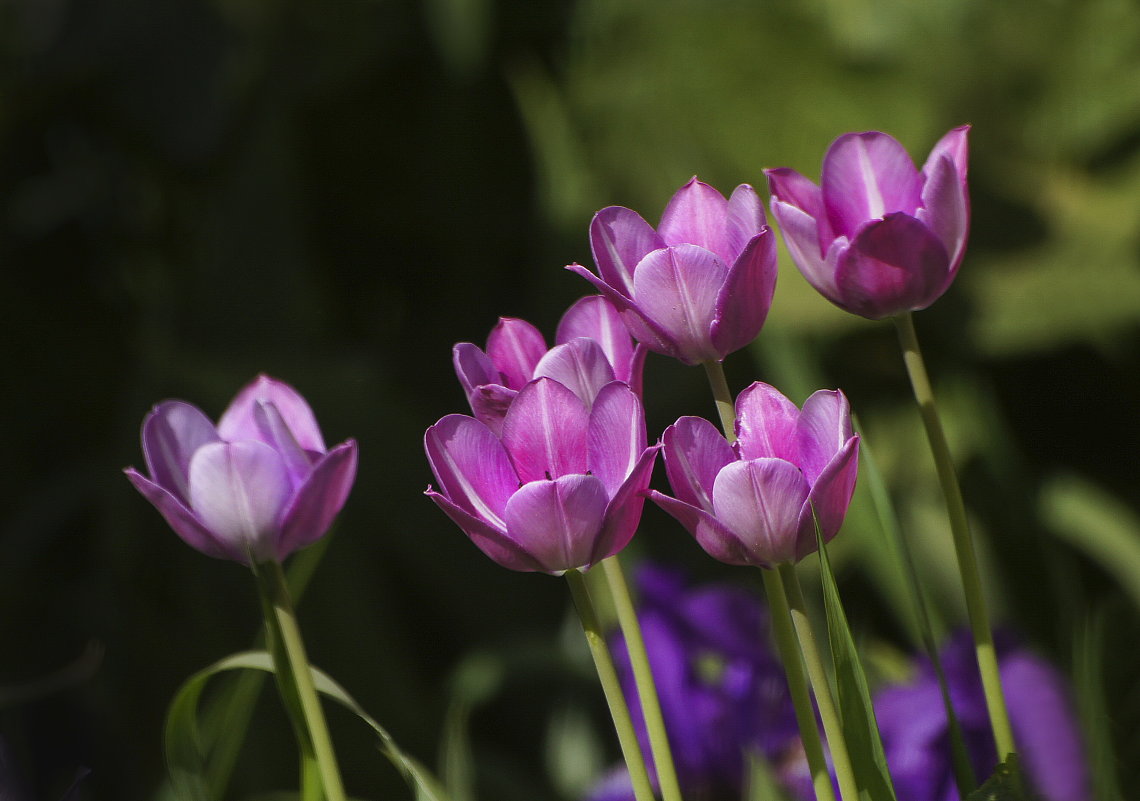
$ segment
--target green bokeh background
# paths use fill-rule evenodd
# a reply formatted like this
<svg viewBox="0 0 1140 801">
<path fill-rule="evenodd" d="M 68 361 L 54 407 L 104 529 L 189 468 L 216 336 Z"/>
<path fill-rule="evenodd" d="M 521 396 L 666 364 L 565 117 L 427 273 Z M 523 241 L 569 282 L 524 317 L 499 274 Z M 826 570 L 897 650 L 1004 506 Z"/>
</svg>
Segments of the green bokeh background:
<svg viewBox="0 0 1140 801">
<path fill-rule="evenodd" d="M 0 310 L 5 378 L 0 404 L 10 463 L 0 496 L 0 733 L 36 799 L 57 799 L 81 764 L 92 768 L 82 799 L 160 799 L 162 714 L 171 694 L 188 674 L 251 643 L 259 618 L 249 574 L 184 547 L 119 473 L 141 461 L 137 426 L 154 401 L 179 396 L 217 416 L 237 389 L 261 370 L 291 382 L 312 402 L 330 443 L 356 436 L 361 448 L 360 478 L 300 612 L 313 660 L 339 679 L 412 752 L 433 765 L 449 708 L 482 699 L 477 678 L 503 678 L 470 719 L 482 798 L 573 798 L 614 751 L 557 579 L 505 571 L 485 559 L 421 494 L 431 477 L 419 444 L 425 427 L 465 404 L 450 367 L 451 344 L 483 340 L 499 315 L 526 317 L 551 334 L 560 313 L 588 287 L 561 266 L 590 259 L 586 225 L 600 206 L 626 204 L 654 222 L 671 193 L 694 173 L 726 192 L 742 181 L 764 188 L 762 168 L 787 165 L 815 177 L 828 142 L 847 130 L 881 129 L 896 135 L 919 161 L 947 128 L 971 123 L 972 241 L 956 285 L 918 320 L 983 548 L 996 617 L 1075 676 L 1103 795 L 1140 779 L 1138 730 L 1140 474 L 1140 5 L 1129 0 L 754 0 L 423 0 L 0 0 Z M 770 319 L 756 346 L 727 362 L 735 389 L 763 377 L 801 399 L 814 387 L 844 388 L 888 477 L 903 525 L 947 626 L 962 620 L 939 497 L 890 326 L 849 317 L 814 294 L 785 259 Z M 905 624 L 873 546 L 874 517 L 863 493 L 833 554 L 854 625 L 884 673 L 908 647 Z M 295 786 L 292 744 L 276 698 L 264 694 L 228 798 Z M 365 799 L 410 797 L 358 721 L 334 711 L 332 721 L 350 792 Z M 650 358 L 646 404 L 653 437 L 680 414 L 712 412 L 700 371 Z M 700 579 L 747 580 L 706 557 L 666 516 L 649 509 L 632 554 L 682 563 Z"/>
</svg>

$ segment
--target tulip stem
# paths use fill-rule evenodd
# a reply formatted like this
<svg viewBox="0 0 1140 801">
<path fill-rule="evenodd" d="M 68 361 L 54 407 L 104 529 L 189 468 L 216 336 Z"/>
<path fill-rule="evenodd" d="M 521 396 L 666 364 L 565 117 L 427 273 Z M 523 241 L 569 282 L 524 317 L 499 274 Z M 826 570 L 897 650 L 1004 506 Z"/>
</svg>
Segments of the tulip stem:
<svg viewBox="0 0 1140 801">
<path fill-rule="evenodd" d="M 774 569 L 762 569 L 762 576 L 770 611 L 772 631 L 785 672 L 817 801 L 835 801 L 835 796 L 815 716 L 800 649 L 793 626 L 789 603 L 780 573 Z M 708 360 L 704 365 L 720 418 L 722 429 L 729 443 L 735 442 L 735 405 L 721 362 Z M 858 796 L 851 796 L 849 801 L 854 801 Z"/>
<path fill-rule="evenodd" d="M 682 796 L 678 781 L 658 695 L 641 629 L 623 570 L 618 555 L 603 559 L 601 564 L 610 592 L 633 670 L 638 696 L 650 743 L 653 761 L 664 801 L 681 801 Z"/>
<path fill-rule="evenodd" d="M 835 801 L 834 791 L 820 736 L 818 729 L 800 650 L 792 623 L 788 600 L 780 573 L 774 569 L 762 569 L 761 573 L 769 607 L 774 639 L 787 677 L 789 689 L 817 801 Z"/>
<path fill-rule="evenodd" d="M 850 757 L 845 740 L 841 719 L 807 612 L 806 605 L 794 564 L 784 562 L 776 570 L 786 590 L 791 616 L 824 728 L 841 794 L 845 801 L 857 801 L 859 794 Z"/>
<path fill-rule="evenodd" d="M 722 362 L 718 361 L 707 361 L 703 363 L 713 394 L 722 429 L 730 443 L 735 441 L 735 406 L 732 394 L 725 375 Z"/>
<path fill-rule="evenodd" d="M 924 425 L 944 495 L 965 596 L 967 610 L 983 686 L 986 704 L 1000 762 L 1016 751 L 1001 681 L 995 647 L 968 519 L 950 451 L 936 406 L 934 396 L 921 353 L 911 313 L 907 312 L 894 318 L 905 364 Z"/>
<path fill-rule="evenodd" d="M 613 662 L 583 575 L 577 568 L 566 571 L 565 576 L 589 646 L 616 731 L 620 747 L 628 769 L 636 801 L 654 801 L 654 794 L 645 762 Z"/>
<path fill-rule="evenodd" d="M 254 573 L 257 580 L 265 612 L 267 635 L 285 705 L 293 716 L 300 710 L 300 720 L 293 719 L 302 754 L 302 769 L 303 798 L 310 798 L 316 784 L 311 774 L 314 760 L 326 801 L 345 801 L 346 797 L 325 719 L 315 688 L 310 667 L 282 568 L 275 559 L 255 566 Z"/>
</svg>

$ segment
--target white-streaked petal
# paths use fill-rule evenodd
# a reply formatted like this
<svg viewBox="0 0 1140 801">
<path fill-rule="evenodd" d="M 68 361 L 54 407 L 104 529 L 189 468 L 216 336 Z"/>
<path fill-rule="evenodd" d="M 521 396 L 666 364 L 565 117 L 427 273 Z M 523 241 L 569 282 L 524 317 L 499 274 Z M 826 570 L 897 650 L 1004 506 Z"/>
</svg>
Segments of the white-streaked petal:
<svg viewBox="0 0 1140 801">
<path fill-rule="evenodd" d="M 588 414 L 585 404 L 568 388 L 550 378 L 539 378 L 526 385 L 512 403 L 504 420 L 501 440 L 517 472 L 519 480 L 524 483 L 541 479 L 555 479 L 562 475 L 586 472 Z"/>
<path fill-rule="evenodd" d="M 579 337 L 557 346 L 546 353 L 534 368 L 534 378 L 548 377 L 560 383 L 575 393 L 589 408 L 602 387 L 615 380 L 614 371 L 601 346 L 592 339 Z"/>
<path fill-rule="evenodd" d="M 587 475 L 564 475 L 552 481 L 540 480 L 524 484 L 512 497 L 507 506 L 505 517 L 511 538 L 523 545 L 546 572 L 559 573 L 590 564 L 596 540 L 601 532 L 608 499 L 604 487 L 596 477 Z"/>
<path fill-rule="evenodd" d="M 425 450 L 433 472 L 448 498 L 471 514 L 486 520 L 489 524 L 506 529 L 501 517 L 510 496 L 518 486 L 518 479 L 505 450 L 496 436 L 485 425 L 474 419 L 463 415 L 450 415 L 443 418 L 424 433 Z"/>
<path fill-rule="evenodd" d="M 182 401 L 166 401 L 155 407 L 144 421 L 142 429 L 142 449 L 152 481 L 165 489 L 184 504 L 189 504 L 188 482 L 189 466 L 193 454 L 203 445 L 221 440 L 213 424 L 197 407 Z"/>
<path fill-rule="evenodd" d="M 304 450 L 320 453 L 327 452 L 323 437 L 314 415 L 307 401 L 290 385 L 262 374 L 240 391 L 223 414 L 218 423 L 218 433 L 225 441 L 235 441 L 243 439 L 262 439 L 262 433 L 256 421 L 253 409 L 258 402 L 270 402 L 277 408 L 296 440 Z"/>
<path fill-rule="evenodd" d="M 714 484 L 713 501 L 715 517 L 736 535 L 757 561 L 772 564 L 795 561 L 801 510 L 809 492 L 808 485 L 799 469 L 794 464 L 778 459 L 766 458 L 732 463 L 721 470 Z"/>
</svg>

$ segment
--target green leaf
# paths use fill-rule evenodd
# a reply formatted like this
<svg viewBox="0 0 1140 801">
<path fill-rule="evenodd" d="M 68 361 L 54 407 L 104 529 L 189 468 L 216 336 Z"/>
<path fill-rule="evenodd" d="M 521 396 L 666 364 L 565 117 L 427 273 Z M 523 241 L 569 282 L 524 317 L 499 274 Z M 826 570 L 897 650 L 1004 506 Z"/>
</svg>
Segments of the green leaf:
<svg viewBox="0 0 1140 801">
<path fill-rule="evenodd" d="M 1012 754 L 1005 762 L 998 766 L 993 775 L 988 779 L 976 790 L 967 797 L 966 801 L 1037 801 L 1037 797 L 1026 790 L 1021 776 L 1016 754 Z"/>
<path fill-rule="evenodd" d="M 872 799 L 876 801 L 892 801 L 896 799 L 875 717 L 868 685 L 841 601 L 820 529 L 816 520 L 822 588 L 844 737 L 847 743 L 861 799 Z"/>
<path fill-rule="evenodd" d="M 212 797 L 209 793 L 205 763 L 206 755 L 198 725 L 198 703 L 206 684 L 217 674 L 233 670 L 253 670 L 275 673 L 271 655 L 264 651 L 249 651 L 234 654 L 221 660 L 191 676 L 177 692 L 168 711 L 165 729 L 165 748 L 174 796 L 181 801 L 196 801 Z M 333 678 L 313 667 L 314 683 L 317 691 L 345 707 L 370 726 L 380 739 L 380 748 L 415 791 L 416 801 L 448 801 L 437 779 L 416 760 L 403 752 L 386 729 L 364 711 L 362 707 Z"/>
</svg>

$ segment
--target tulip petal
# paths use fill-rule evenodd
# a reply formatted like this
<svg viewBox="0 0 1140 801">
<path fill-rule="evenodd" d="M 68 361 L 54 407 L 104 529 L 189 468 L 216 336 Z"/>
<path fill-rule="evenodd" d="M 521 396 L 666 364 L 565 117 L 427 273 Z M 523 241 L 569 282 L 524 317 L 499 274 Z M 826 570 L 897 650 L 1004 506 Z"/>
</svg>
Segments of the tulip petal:
<svg viewBox="0 0 1140 801">
<path fill-rule="evenodd" d="M 639 399 L 627 385 L 615 381 L 602 388 L 589 415 L 587 447 L 587 470 L 601 481 L 606 489 L 608 497 L 612 498 L 630 474 L 646 447 L 646 430 L 643 411 Z"/>
<path fill-rule="evenodd" d="M 703 418 L 687 416 L 679 419 L 666 429 L 663 435 L 666 471 L 671 486 L 679 501 L 712 512 L 712 490 L 717 475 L 724 466 L 736 460 L 733 449 L 712 423 Z"/>
<path fill-rule="evenodd" d="M 300 447 L 279 411 L 273 403 L 257 402 L 253 408 L 255 421 L 262 433 L 261 440 L 280 454 L 290 476 L 291 484 L 294 489 L 310 475 L 313 463 L 324 454 L 307 452 Z"/>
<path fill-rule="evenodd" d="M 805 252 L 814 252 L 816 260 L 822 258 L 836 238 L 828 219 L 820 187 L 798 172 L 789 168 L 765 169 L 772 199 L 772 210 L 787 238 L 788 234 L 788 225 L 777 213 L 777 204 L 787 210 L 796 209 L 813 222 L 809 227 L 812 236 L 805 235 L 802 239 Z M 813 237 L 817 246 L 814 251 L 810 250 L 809 245 Z"/>
<path fill-rule="evenodd" d="M 562 475 L 554 480 L 539 480 L 524 484 L 509 500 L 504 516 L 511 538 L 524 545 L 546 572 L 559 573 L 590 564 L 596 540 L 601 532 L 608 499 L 600 481 L 592 475 Z"/>
<path fill-rule="evenodd" d="M 429 487 L 425 493 L 468 537 L 482 552 L 498 564 L 509 569 L 520 571 L 544 571 L 543 566 L 519 544 L 510 539 L 506 532 L 472 515 Z"/>
<path fill-rule="evenodd" d="M 325 454 L 326 448 L 320 429 L 309 405 L 301 395 L 290 385 L 262 374 L 240 391 L 223 414 L 218 423 L 217 430 L 222 439 L 230 442 L 245 439 L 264 440 L 254 415 L 254 407 L 259 401 L 271 403 L 277 408 L 294 437 L 304 450 Z"/>
<path fill-rule="evenodd" d="M 504 420 L 502 442 L 522 483 L 586 472 L 588 414 L 585 404 L 570 389 L 549 378 L 538 378 L 525 386 L 513 402 Z"/>
<path fill-rule="evenodd" d="M 182 401 L 167 401 L 155 407 L 148 415 L 142 427 L 142 445 L 148 470 L 154 483 L 170 492 L 182 504 L 189 504 L 188 482 L 189 465 L 194 452 L 203 445 L 220 440 L 213 423 L 196 407 Z"/>
<path fill-rule="evenodd" d="M 503 380 L 499 371 L 484 351 L 474 344 L 465 342 L 456 344 L 453 348 L 452 355 L 453 365 L 458 379 L 469 399 L 476 387 L 489 384 L 500 384 Z"/>
<path fill-rule="evenodd" d="M 740 251 L 731 251 L 726 229 L 726 219 L 728 212 L 728 203 L 721 193 L 711 186 L 694 177 L 673 195 L 663 212 L 657 232 L 668 247 L 686 244 L 695 245 L 710 251 L 727 264 L 732 263 Z"/>
<path fill-rule="evenodd" d="M 632 337 L 655 352 L 676 357 L 676 348 L 670 337 L 654 321 L 650 320 L 632 298 L 623 294 L 578 264 L 570 264 L 564 268 L 586 279 L 618 310 L 627 329 Z"/>
<path fill-rule="evenodd" d="M 600 389 L 615 380 L 614 371 L 601 346 L 592 339 L 580 337 L 553 348 L 544 355 L 534 369 L 534 378 L 546 377 L 555 380 L 575 393 L 589 409 Z"/>
<path fill-rule="evenodd" d="M 450 415 L 443 418 L 425 432 L 424 440 L 425 450 L 433 472 L 447 497 L 466 512 L 479 518 L 491 525 L 505 530 L 502 515 L 510 495 L 518 488 L 518 478 L 501 443 L 484 424 L 464 415 Z"/>
<path fill-rule="evenodd" d="M 636 532 L 644 504 L 644 494 L 650 482 L 659 446 L 651 446 L 642 452 L 623 483 L 612 496 L 607 508 L 602 532 L 596 543 L 590 564 L 594 564 L 624 549 Z"/>
<path fill-rule="evenodd" d="M 505 386 L 516 391 L 532 379 L 535 366 L 547 351 L 545 340 L 540 332 L 531 324 L 518 318 L 501 318 L 488 337 L 487 354 L 491 361 L 503 376 Z"/>
<path fill-rule="evenodd" d="M 799 560 L 818 549 L 812 510 L 814 506 L 815 518 L 819 520 L 820 531 L 825 542 L 829 542 L 840 530 L 853 496 L 858 470 L 859 437 L 855 435 L 850 438 L 836 455 L 827 465 L 814 483 L 801 511 L 800 520 L 799 540 L 796 551 Z"/>
<path fill-rule="evenodd" d="M 315 464 L 305 481 L 296 491 L 282 519 L 282 533 L 278 544 L 277 559 L 284 560 L 291 552 L 310 545 L 325 534 L 344 505 L 355 480 L 357 465 L 357 446 L 355 441 L 349 440 L 335 447 Z"/>
<path fill-rule="evenodd" d="M 634 353 L 634 344 L 618 310 L 608 298 L 598 295 L 583 297 L 573 304 L 561 318 L 556 333 L 556 343 L 562 344 L 578 337 L 585 337 L 593 340 L 599 344 L 613 368 L 616 379 L 629 383 L 630 379 L 628 372 Z"/>
<path fill-rule="evenodd" d="M 639 214 L 625 207 L 612 206 L 603 209 L 596 213 L 590 224 L 590 239 L 593 256 L 602 280 L 627 298 L 632 296 L 633 278 L 636 265 L 650 252 L 665 246 L 664 240 Z"/>
<path fill-rule="evenodd" d="M 755 551 L 744 544 L 737 535 L 722 524 L 716 517 L 701 509 L 653 490 L 649 490 L 645 495 L 662 509 L 676 519 L 696 540 L 701 547 L 711 556 L 719 561 L 729 564 L 767 567 L 771 564 L 759 558 Z"/>
<path fill-rule="evenodd" d="M 882 319 L 906 311 L 922 309 L 933 303 L 945 289 L 949 266 L 946 250 L 941 241 L 921 222 L 904 214 L 896 214 L 864 227 L 840 259 L 835 276 L 842 308 L 870 319 Z"/>
<path fill-rule="evenodd" d="M 763 202 L 753 187 L 747 184 L 741 184 L 734 190 L 727 203 L 725 226 L 726 248 L 731 257 L 725 260 L 729 264 L 738 259 L 746 246 L 767 227 L 767 222 Z"/>
<path fill-rule="evenodd" d="M 933 148 L 923 168 L 923 173 L 929 178 L 932 173 L 931 167 L 944 157 L 949 157 L 962 184 L 965 185 L 968 168 L 968 135 L 971 125 L 964 125 L 955 128 L 945 134 Z"/>
<path fill-rule="evenodd" d="M 677 358 L 689 364 L 723 358 L 711 341 L 711 325 L 715 315 L 717 297 L 728 273 L 728 267 L 710 251 L 698 246 L 684 244 L 652 252 L 638 265 L 634 281 L 634 297 L 642 313 L 666 333 L 675 348 Z"/>
<path fill-rule="evenodd" d="M 831 145 L 824 159 L 821 176 L 822 197 L 834 233 L 852 238 L 864 223 L 897 212 L 913 215 L 921 203 L 922 179 L 905 148 L 891 136 L 880 132 L 844 134 Z"/>
<path fill-rule="evenodd" d="M 489 384 L 476 387 L 469 400 L 475 418 L 486 425 L 496 437 L 501 435 L 502 426 L 506 413 L 518 392 L 497 384 Z"/>
<path fill-rule="evenodd" d="M 182 540 L 195 549 L 211 557 L 231 559 L 244 563 L 248 562 L 247 555 L 240 549 L 233 549 L 229 543 L 220 541 L 196 518 L 191 510 L 173 493 L 164 487 L 144 477 L 131 467 L 123 471 L 132 484 L 160 513 L 168 524 Z"/>
<path fill-rule="evenodd" d="M 824 469 L 852 437 L 854 432 L 851 421 L 850 405 L 841 391 L 819 390 L 811 395 L 805 402 L 796 425 L 796 457 L 789 459 L 801 467 L 809 483 L 813 484 Z"/>
<path fill-rule="evenodd" d="M 728 464 L 718 475 L 713 488 L 713 505 L 716 518 L 736 535 L 752 556 L 753 563 L 775 564 L 795 561 L 801 509 L 808 496 L 809 488 L 800 470 L 794 465 L 781 459 L 764 458 Z"/>
<path fill-rule="evenodd" d="M 713 344 L 719 353 L 727 354 L 743 348 L 756 338 L 763 325 L 771 305 L 777 278 L 777 254 L 775 234 L 766 228 L 751 240 L 729 270 L 727 277 L 718 293 L 710 333 Z"/>
<path fill-rule="evenodd" d="M 291 483 L 280 455 L 265 443 L 252 440 L 207 444 L 197 451 L 191 461 L 189 475 L 190 506 L 202 524 L 233 550 L 247 552 L 257 561 L 275 558 L 280 516 L 292 493 Z"/>
<path fill-rule="evenodd" d="M 944 155 L 933 164 L 925 168 L 926 180 L 922 195 L 922 207 L 917 211 L 916 218 L 928 226 L 943 243 L 950 258 L 951 268 L 946 280 L 951 280 L 964 254 L 969 228 L 970 217 L 968 193 L 963 176 L 959 173 L 949 155 Z"/>
<path fill-rule="evenodd" d="M 798 455 L 796 428 L 801 411 L 794 404 L 775 388 L 763 382 L 755 382 L 739 394 L 736 403 L 736 428 L 738 447 L 742 460 L 772 457 L 796 463 Z"/>
</svg>

